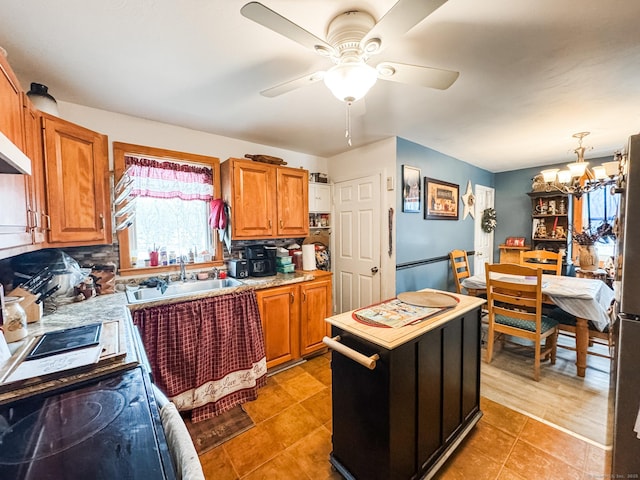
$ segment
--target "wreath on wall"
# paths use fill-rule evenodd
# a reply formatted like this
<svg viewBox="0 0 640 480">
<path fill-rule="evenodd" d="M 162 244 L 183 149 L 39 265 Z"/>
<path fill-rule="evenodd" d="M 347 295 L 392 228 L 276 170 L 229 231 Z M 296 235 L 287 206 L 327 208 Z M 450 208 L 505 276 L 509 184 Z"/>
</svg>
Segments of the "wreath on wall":
<svg viewBox="0 0 640 480">
<path fill-rule="evenodd" d="M 496 209 L 492 208 L 488 208 L 483 211 L 482 219 L 482 223 L 481 225 L 484 232 L 489 233 L 493 232 L 497 225 Z"/>
</svg>

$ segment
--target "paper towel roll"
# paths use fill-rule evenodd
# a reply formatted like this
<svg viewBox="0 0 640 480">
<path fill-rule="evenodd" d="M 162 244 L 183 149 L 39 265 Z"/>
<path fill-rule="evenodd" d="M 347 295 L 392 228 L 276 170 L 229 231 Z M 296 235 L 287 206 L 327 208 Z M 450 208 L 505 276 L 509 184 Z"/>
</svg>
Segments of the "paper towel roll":
<svg viewBox="0 0 640 480">
<path fill-rule="evenodd" d="M 307 244 L 302 246 L 302 258 L 303 270 L 316 270 L 315 245 L 311 244 Z"/>
</svg>

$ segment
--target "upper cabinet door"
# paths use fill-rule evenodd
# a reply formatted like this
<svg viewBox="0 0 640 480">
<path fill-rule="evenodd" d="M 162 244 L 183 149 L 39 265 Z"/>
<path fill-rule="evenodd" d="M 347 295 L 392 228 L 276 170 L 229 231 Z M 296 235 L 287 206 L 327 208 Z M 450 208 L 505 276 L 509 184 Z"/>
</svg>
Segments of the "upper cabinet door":
<svg viewBox="0 0 640 480">
<path fill-rule="evenodd" d="M 30 191 L 29 200 L 31 212 L 31 227 L 33 234 L 33 240 L 34 244 L 41 244 L 46 241 L 45 218 L 46 213 L 45 208 L 44 166 L 42 158 L 42 139 L 40 123 L 40 113 L 33 105 L 25 93 L 23 96 L 24 145 L 24 151 L 31 160 L 32 173 L 29 179 L 29 187 Z"/>
<path fill-rule="evenodd" d="M 16 76 L 11 69 L 5 57 L 0 54 L 0 131 L 19 148 L 23 149 L 22 106 L 22 91 Z"/>
<path fill-rule="evenodd" d="M 268 237 L 274 234 L 275 228 L 273 220 L 275 209 L 275 193 L 274 189 L 275 181 L 274 169 L 267 165 L 256 162 L 238 160 L 233 160 L 231 166 L 233 171 L 232 200 L 232 238 L 243 238 Z"/>
<path fill-rule="evenodd" d="M 92 131 L 50 115 L 42 113 L 46 179 L 47 205 L 49 220 L 48 242 L 58 245 L 63 244 L 68 246 L 111 243 L 111 218 L 109 196 L 109 183 L 107 145 L 107 137 Z"/>
<path fill-rule="evenodd" d="M 331 210 L 331 185 L 314 183 L 309 183 L 309 212 L 316 213 L 329 213 Z"/>
<path fill-rule="evenodd" d="M 309 231 L 308 226 L 308 171 L 303 169 L 283 168 L 277 168 L 277 235 L 284 237 L 296 237 L 307 236 Z"/>
<path fill-rule="evenodd" d="M 29 190 L 30 180 L 28 175 L 0 173 L 0 258 L 22 252 L 25 247 L 30 247 L 32 243 L 31 219 Z M 19 84 L 5 57 L 0 54 L 0 131 L 12 142 L 24 151 L 22 117 L 22 92 Z"/>
</svg>

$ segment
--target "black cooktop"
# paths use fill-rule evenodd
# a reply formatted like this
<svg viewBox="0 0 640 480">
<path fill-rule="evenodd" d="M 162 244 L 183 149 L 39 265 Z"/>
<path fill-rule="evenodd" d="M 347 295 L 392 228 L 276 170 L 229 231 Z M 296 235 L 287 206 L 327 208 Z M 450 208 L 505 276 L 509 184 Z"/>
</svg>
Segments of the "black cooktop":
<svg viewBox="0 0 640 480">
<path fill-rule="evenodd" d="M 146 373 L 140 367 L 64 391 L 50 392 L 0 406 L 0 478 L 45 480 L 78 479 L 155 479 L 174 478 L 173 470 L 167 451 L 157 412 Z"/>
</svg>

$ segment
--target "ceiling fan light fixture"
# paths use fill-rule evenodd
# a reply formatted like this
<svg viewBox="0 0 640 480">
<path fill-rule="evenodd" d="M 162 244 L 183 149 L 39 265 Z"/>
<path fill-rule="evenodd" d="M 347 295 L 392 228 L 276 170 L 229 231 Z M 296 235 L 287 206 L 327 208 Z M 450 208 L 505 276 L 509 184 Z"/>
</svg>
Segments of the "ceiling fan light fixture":
<svg viewBox="0 0 640 480">
<path fill-rule="evenodd" d="M 377 78 L 377 70 L 361 61 L 356 63 L 348 63 L 335 65 L 324 74 L 324 81 L 326 85 L 336 98 L 345 102 L 353 102 L 358 100 L 364 96 L 376 82 Z"/>
</svg>

